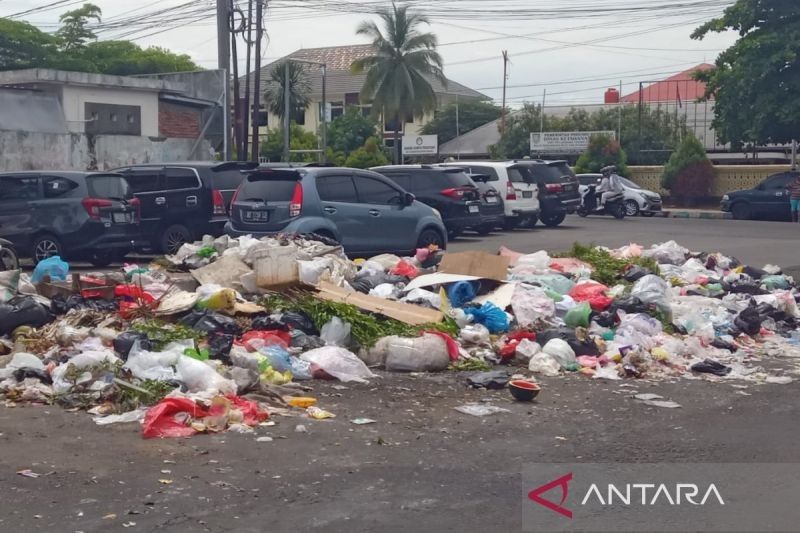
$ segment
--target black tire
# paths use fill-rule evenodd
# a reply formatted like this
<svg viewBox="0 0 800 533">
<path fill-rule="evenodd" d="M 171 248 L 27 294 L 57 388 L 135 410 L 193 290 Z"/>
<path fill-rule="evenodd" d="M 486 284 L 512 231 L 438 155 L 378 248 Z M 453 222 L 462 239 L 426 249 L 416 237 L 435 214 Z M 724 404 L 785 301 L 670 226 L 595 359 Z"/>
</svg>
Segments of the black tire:
<svg viewBox="0 0 800 533">
<path fill-rule="evenodd" d="M 0 271 L 13 270 L 19 269 L 19 259 L 17 255 L 15 250 L 9 246 L 3 246 L 0 249 Z"/>
<path fill-rule="evenodd" d="M 560 213 L 543 213 L 541 216 L 541 220 L 544 225 L 548 227 L 556 227 L 562 223 L 565 220 L 566 214 L 562 212 Z"/>
<path fill-rule="evenodd" d="M 104 250 L 106 251 L 98 251 L 91 254 L 88 258 L 88 262 L 95 267 L 102 268 L 106 267 L 112 264 L 115 260 L 115 255 L 110 251 Z"/>
<path fill-rule="evenodd" d="M 584 218 L 588 216 L 588 210 L 581 206 L 577 209 L 576 214 L 581 217 Z"/>
<path fill-rule="evenodd" d="M 483 225 L 479 226 L 475 229 L 478 235 L 483 236 L 485 236 L 491 233 L 494 229 L 492 225 Z"/>
<path fill-rule="evenodd" d="M 624 202 L 625 214 L 627 216 L 635 216 L 639 214 L 640 210 L 638 204 L 635 200 L 629 199 Z"/>
<path fill-rule="evenodd" d="M 650 218 L 655 216 L 655 212 L 651 212 L 641 212 L 640 215 L 644 217 Z"/>
<path fill-rule="evenodd" d="M 752 214 L 750 205 L 744 202 L 740 202 L 735 204 L 731 208 L 731 212 L 735 220 L 749 220 Z"/>
<path fill-rule="evenodd" d="M 507 231 L 511 231 L 515 229 L 519 224 L 519 220 L 515 218 L 506 218 L 503 224 L 503 228 Z"/>
<path fill-rule="evenodd" d="M 462 233 L 461 231 L 457 230 L 448 230 L 447 237 L 448 235 L 448 240 L 454 240 L 459 237 Z"/>
<path fill-rule="evenodd" d="M 446 247 L 443 236 L 436 230 L 431 228 L 426 228 L 419 235 L 417 244 L 417 248 L 426 248 L 431 245 L 437 245 L 440 249 L 444 250 Z"/>
<path fill-rule="evenodd" d="M 192 241 L 192 235 L 189 229 L 180 224 L 174 224 L 165 229 L 158 240 L 157 247 L 157 251 L 166 254 L 173 254 L 177 252 L 183 244 Z"/>
<path fill-rule="evenodd" d="M 34 264 L 37 264 L 41 261 L 50 257 L 59 256 L 63 259 L 64 257 L 64 252 L 63 247 L 59 240 L 54 236 L 49 234 L 43 234 L 36 237 L 33 241 L 31 247 L 31 254 Z"/>
<path fill-rule="evenodd" d="M 539 220 L 538 216 L 532 216 L 530 219 L 530 227 L 533 228 L 536 226 Z"/>
<path fill-rule="evenodd" d="M 625 218 L 627 214 L 627 207 L 623 204 L 618 204 L 614 206 L 612 214 L 615 218 L 620 220 Z"/>
</svg>

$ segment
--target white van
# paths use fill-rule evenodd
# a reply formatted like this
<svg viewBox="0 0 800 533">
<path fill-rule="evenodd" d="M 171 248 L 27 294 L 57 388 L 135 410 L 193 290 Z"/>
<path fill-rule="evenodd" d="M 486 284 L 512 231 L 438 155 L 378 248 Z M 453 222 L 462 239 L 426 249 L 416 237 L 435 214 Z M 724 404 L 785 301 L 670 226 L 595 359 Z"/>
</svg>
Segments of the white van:
<svg viewBox="0 0 800 533">
<path fill-rule="evenodd" d="M 488 183 L 498 190 L 504 199 L 505 215 L 504 228 L 509 230 L 521 225 L 533 225 L 540 215 L 540 205 L 537 184 L 526 181 L 520 169 L 525 169 L 524 164 L 510 161 L 502 162 L 474 162 L 464 161 L 443 163 L 442 166 L 448 166 L 462 168 L 473 174 L 480 174 L 489 176 Z"/>
</svg>

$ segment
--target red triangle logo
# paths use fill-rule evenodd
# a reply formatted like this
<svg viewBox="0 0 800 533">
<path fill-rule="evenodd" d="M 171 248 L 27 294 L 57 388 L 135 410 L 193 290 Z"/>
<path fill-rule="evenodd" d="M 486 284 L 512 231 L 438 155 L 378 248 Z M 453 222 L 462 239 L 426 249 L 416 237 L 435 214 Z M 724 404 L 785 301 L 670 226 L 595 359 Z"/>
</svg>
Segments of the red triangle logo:
<svg viewBox="0 0 800 533">
<path fill-rule="evenodd" d="M 562 506 L 568 497 L 569 489 L 568 483 L 573 479 L 573 473 L 569 473 L 561 477 L 539 487 L 529 492 L 528 495 L 529 499 L 567 518 L 572 519 L 573 515 L 572 511 Z M 557 504 L 550 500 L 542 498 L 542 494 L 547 492 L 556 487 L 561 487 L 561 498 L 559 503 Z"/>
</svg>

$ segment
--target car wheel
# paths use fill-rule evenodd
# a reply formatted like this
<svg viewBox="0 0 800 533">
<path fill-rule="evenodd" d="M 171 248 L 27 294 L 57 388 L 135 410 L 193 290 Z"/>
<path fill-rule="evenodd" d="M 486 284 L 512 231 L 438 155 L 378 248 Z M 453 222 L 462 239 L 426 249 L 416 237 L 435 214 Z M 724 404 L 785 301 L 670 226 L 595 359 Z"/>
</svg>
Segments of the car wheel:
<svg viewBox="0 0 800 533">
<path fill-rule="evenodd" d="M 457 230 L 448 230 L 447 236 L 448 235 L 448 240 L 454 240 L 460 236 L 462 232 Z"/>
<path fill-rule="evenodd" d="M 538 216 L 532 216 L 530 219 L 530 227 L 533 228 L 536 226 L 539 220 Z"/>
<path fill-rule="evenodd" d="M 634 200 L 630 199 L 625 201 L 625 216 L 636 216 L 640 211 L 638 203 Z"/>
<path fill-rule="evenodd" d="M 619 204 L 615 206 L 612 215 L 617 219 L 624 219 L 627 213 L 627 208 L 624 204 Z"/>
<path fill-rule="evenodd" d="M 519 220 L 515 218 L 508 218 L 504 220 L 503 226 L 504 230 L 509 231 L 511 231 L 516 228 L 519 224 Z"/>
<path fill-rule="evenodd" d="M 650 218 L 655 216 L 655 212 L 651 212 L 641 212 L 640 214 L 641 216 Z"/>
<path fill-rule="evenodd" d="M 441 249 L 445 249 L 444 239 L 440 233 L 433 229 L 429 228 L 424 230 L 423 230 L 419 236 L 417 244 L 417 248 L 427 248 L 432 245 L 438 246 Z"/>
<path fill-rule="evenodd" d="M 494 229 L 492 225 L 485 225 L 479 226 L 476 228 L 476 232 L 481 236 L 485 236 L 491 233 L 493 229 Z"/>
<path fill-rule="evenodd" d="M 751 209 L 749 205 L 745 203 L 741 202 L 732 206 L 731 211 L 734 219 L 739 220 L 749 220 L 751 217 Z"/>
<path fill-rule="evenodd" d="M 88 262 L 95 267 L 102 268 L 106 267 L 113 263 L 115 259 L 115 255 L 110 251 L 107 250 L 103 251 L 98 251 L 91 254 L 88 258 Z"/>
<path fill-rule="evenodd" d="M 175 254 L 181 247 L 185 243 L 190 242 L 192 238 L 189 229 L 184 226 L 179 224 L 175 224 L 166 228 L 160 238 L 158 245 L 158 250 L 163 253 L 168 254 Z"/>
<path fill-rule="evenodd" d="M 33 242 L 31 255 L 35 265 L 36 264 L 50 257 L 56 256 L 63 257 L 63 248 L 59 240 L 55 237 L 51 235 L 46 234 L 38 236 Z"/>
<path fill-rule="evenodd" d="M 541 215 L 541 220 L 544 225 L 548 227 L 555 227 L 561 224 L 565 219 L 566 213 L 546 213 Z"/>
<path fill-rule="evenodd" d="M 16 270 L 19 269 L 19 261 L 18 257 L 16 253 L 12 248 L 5 246 L 0 249 L 0 271 Z"/>
</svg>

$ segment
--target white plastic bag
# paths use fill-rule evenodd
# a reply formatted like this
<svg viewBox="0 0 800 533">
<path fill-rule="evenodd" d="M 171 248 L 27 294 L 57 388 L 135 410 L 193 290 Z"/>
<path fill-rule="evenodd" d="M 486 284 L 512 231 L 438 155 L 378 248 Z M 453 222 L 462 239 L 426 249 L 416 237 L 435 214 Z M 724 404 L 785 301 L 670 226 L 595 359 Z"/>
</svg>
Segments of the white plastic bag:
<svg viewBox="0 0 800 533">
<path fill-rule="evenodd" d="M 17 370 L 21 368 L 31 368 L 35 370 L 44 370 L 45 368 L 41 359 L 35 355 L 29 353 L 19 352 L 14 354 L 10 362 L 4 368 L 0 369 L 0 380 L 8 378 Z"/>
<path fill-rule="evenodd" d="M 352 381 L 365 383 L 368 378 L 378 377 L 369 370 L 369 368 L 358 357 L 347 349 L 336 346 L 326 346 L 303 353 L 300 358 L 316 365 L 330 375 L 344 382 Z"/>
<path fill-rule="evenodd" d="M 440 309 L 442 301 L 440 295 L 424 289 L 419 288 L 411 290 L 402 300 L 402 301 L 409 303 L 419 303 L 424 302 L 436 309 Z"/>
<path fill-rule="evenodd" d="M 636 297 L 646 304 L 653 304 L 664 310 L 668 310 L 671 298 L 670 287 L 666 281 L 657 275 L 651 274 L 642 277 L 635 283 L 631 291 L 631 295 Z"/>
<path fill-rule="evenodd" d="M 316 285 L 319 283 L 320 279 L 325 271 L 330 269 L 332 265 L 332 259 L 328 258 L 320 258 L 309 261 L 297 261 L 300 281 L 307 284 Z"/>
<path fill-rule="evenodd" d="M 181 355 L 178 360 L 176 367 L 176 378 L 187 386 L 189 392 L 198 392 L 207 391 L 212 393 L 231 394 L 236 394 L 237 390 L 236 383 L 223 377 L 213 368 L 204 362 L 195 359 L 191 357 Z"/>
<path fill-rule="evenodd" d="M 575 353 L 566 341 L 555 337 L 547 342 L 542 349 L 543 352 L 553 357 L 561 366 L 565 368 L 569 366 L 578 364 Z"/>
<path fill-rule="evenodd" d="M 401 290 L 396 286 L 389 283 L 384 283 L 378 285 L 369 291 L 369 295 L 385 299 L 389 299 L 396 300 L 400 296 Z"/>
<path fill-rule="evenodd" d="M 328 346 L 348 346 L 350 342 L 351 325 L 342 321 L 339 317 L 333 317 L 329 322 L 322 327 L 320 337 Z"/>
<path fill-rule="evenodd" d="M 515 352 L 516 356 L 524 358 L 525 360 L 529 360 L 535 355 L 541 351 L 541 346 L 537 343 L 528 339 L 522 339 L 516 348 Z"/>
<path fill-rule="evenodd" d="M 513 276 L 521 276 L 528 275 L 545 274 L 551 272 L 549 267 L 551 259 L 546 251 L 542 250 L 532 254 L 522 255 L 518 260 L 511 272 Z"/>
<path fill-rule="evenodd" d="M 389 341 L 385 366 L 388 371 L 428 372 L 445 370 L 450 362 L 447 346 L 446 342 L 439 336 L 427 334 L 420 337 L 411 339 L 399 337 L 394 337 Z"/>
<path fill-rule="evenodd" d="M 546 376 L 554 377 L 559 375 L 561 366 L 557 360 L 552 356 L 543 352 L 538 352 L 533 355 L 529 363 L 528 367 L 531 372 L 542 374 Z"/>
<path fill-rule="evenodd" d="M 664 330 L 661 322 L 643 313 L 635 313 L 627 314 L 623 311 L 619 309 L 618 314 L 620 318 L 620 323 L 617 330 L 633 330 L 645 335 L 652 336 L 660 333 Z"/>
<path fill-rule="evenodd" d="M 592 377 L 594 379 L 620 380 L 618 372 L 618 365 L 608 365 L 604 367 L 598 367 Z"/>
<path fill-rule="evenodd" d="M 121 361 L 111 350 L 105 350 L 103 351 L 87 351 L 79 354 L 54 369 L 51 374 L 53 381 L 53 391 L 57 393 L 63 393 L 67 392 L 73 387 L 74 383 L 82 383 L 91 380 L 91 374 L 87 373 L 79 378 L 74 382 L 67 380 L 66 375 L 71 365 L 79 370 L 104 363 L 114 364 Z"/>
<path fill-rule="evenodd" d="M 553 300 L 547 296 L 543 290 L 537 287 L 527 286 L 523 284 L 517 284 L 513 294 L 511 306 L 514 314 L 520 327 L 525 328 L 532 326 L 538 321 L 552 318 L 555 314 L 555 304 Z"/>
<path fill-rule="evenodd" d="M 488 345 L 490 342 L 490 332 L 483 324 L 470 324 L 461 329 L 459 334 L 459 338 L 464 344 L 473 345 Z"/>
<path fill-rule="evenodd" d="M 663 263 L 679 265 L 684 263 L 686 255 L 689 253 L 689 250 L 679 245 L 673 240 L 650 247 L 651 248 L 643 252 L 643 256 L 653 258 L 659 263 Z"/>
<path fill-rule="evenodd" d="M 129 369 L 134 377 L 141 379 L 149 379 L 154 380 L 167 381 L 176 379 L 175 371 L 173 367 L 177 364 L 179 358 L 183 356 L 183 347 L 176 347 L 170 351 L 156 352 L 151 352 L 141 349 L 137 340 L 130 351 L 129 356 L 124 366 Z"/>
</svg>

